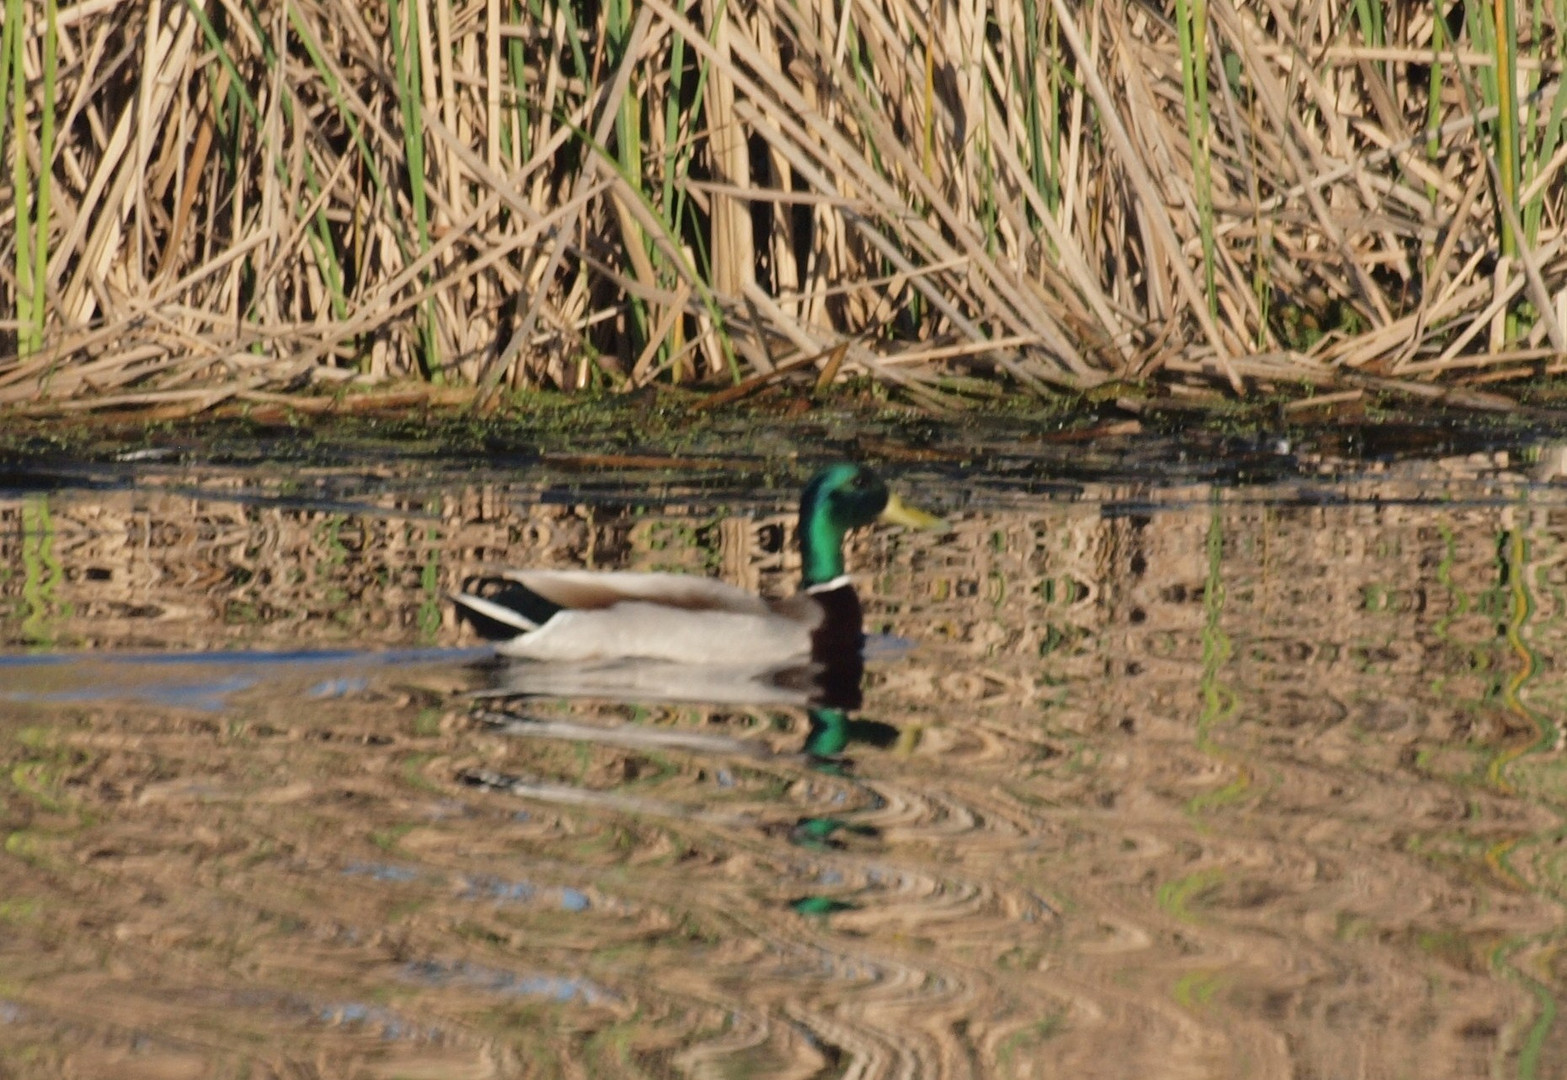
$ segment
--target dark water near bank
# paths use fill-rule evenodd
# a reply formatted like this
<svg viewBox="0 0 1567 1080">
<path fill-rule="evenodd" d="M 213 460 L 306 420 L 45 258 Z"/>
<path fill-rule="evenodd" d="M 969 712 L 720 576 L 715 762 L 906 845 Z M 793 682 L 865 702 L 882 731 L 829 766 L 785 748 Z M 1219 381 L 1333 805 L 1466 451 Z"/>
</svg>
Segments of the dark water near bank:
<svg viewBox="0 0 1567 1080">
<path fill-rule="evenodd" d="M 497 565 L 685 570 L 784 595 L 797 575 L 791 491 L 810 466 L 766 462 L 677 473 L 603 461 L 480 472 L 435 462 L 288 468 L 122 461 L 13 476 L 0 497 L 0 1076 L 1552 1077 L 1567 1074 L 1567 756 L 1567 494 L 1549 446 L 1342 465 L 1264 443 L 1219 463 L 1133 442 L 1086 445 L 984 471 L 937 459 L 887 467 L 896 487 L 949 517 L 951 533 L 865 532 L 848 554 L 875 634 L 859 711 L 841 719 L 788 700 L 739 700 L 691 677 L 649 685 L 639 701 L 532 673 L 528 700 L 471 697 L 498 680 L 441 595 Z"/>
</svg>

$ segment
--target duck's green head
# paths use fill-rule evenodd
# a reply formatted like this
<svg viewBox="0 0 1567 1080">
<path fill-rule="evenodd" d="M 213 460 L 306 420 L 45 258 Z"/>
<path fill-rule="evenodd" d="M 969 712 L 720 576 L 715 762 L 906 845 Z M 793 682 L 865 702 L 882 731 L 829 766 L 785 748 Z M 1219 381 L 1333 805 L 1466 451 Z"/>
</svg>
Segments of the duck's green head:
<svg viewBox="0 0 1567 1080">
<path fill-rule="evenodd" d="M 851 463 L 839 463 L 827 467 L 813 477 L 802 494 L 799 524 L 799 533 L 803 559 L 803 585 L 808 587 L 830 581 L 844 574 L 842 544 L 849 530 L 881 521 L 916 528 L 937 528 L 945 526 L 940 519 L 907 505 L 869 468 Z"/>
</svg>

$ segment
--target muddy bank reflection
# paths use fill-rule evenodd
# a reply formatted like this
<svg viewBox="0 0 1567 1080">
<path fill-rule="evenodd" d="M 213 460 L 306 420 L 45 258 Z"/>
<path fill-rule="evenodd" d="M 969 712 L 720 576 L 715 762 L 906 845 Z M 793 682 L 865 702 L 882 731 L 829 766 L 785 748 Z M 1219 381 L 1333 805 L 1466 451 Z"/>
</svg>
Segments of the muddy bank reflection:
<svg viewBox="0 0 1567 1080">
<path fill-rule="evenodd" d="M 409 496 L 396 485 L 320 507 L 255 475 L 182 477 L 180 490 L 66 491 L 0 501 L 0 626 L 14 660 L 0 667 L 5 842 L 0 873 L 0 1057 L 20 1075 L 342 1075 L 1383 1076 L 1551 1075 L 1567 1057 L 1560 1021 L 1564 774 L 1560 739 L 1567 492 L 1479 458 L 1260 490 L 1087 485 L 1049 498 L 910 475 L 899 482 L 948 514 L 954 534 L 861 533 L 848 551 L 873 632 L 915 643 L 871 654 L 859 712 L 833 714 L 809 699 L 658 693 L 627 703 L 624 686 L 568 687 L 533 669 L 526 703 L 468 698 L 492 677 L 465 657 L 427 654 L 306 669 L 243 655 L 208 681 L 92 653 L 469 646 L 441 594 L 500 564 L 689 570 L 776 595 L 796 580 L 790 493 L 724 500 L 679 486 L 583 505 L 535 487 L 475 481 Z"/>
</svg>

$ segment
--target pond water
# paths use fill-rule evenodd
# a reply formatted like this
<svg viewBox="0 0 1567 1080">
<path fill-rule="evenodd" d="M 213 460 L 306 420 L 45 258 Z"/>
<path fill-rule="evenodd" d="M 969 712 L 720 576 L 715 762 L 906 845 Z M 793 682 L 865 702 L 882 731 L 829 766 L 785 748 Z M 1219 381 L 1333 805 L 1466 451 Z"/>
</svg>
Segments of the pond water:
<svg viewBox="0 0 1567 1080">
<path fill-rule="evenodd" d="M 489 472 L 440 465 L 271 469 L 148 462 L 58 470 L 0 491 L 0 826 L 0 1075 L 52 1077 L 800 1077 L 1550 1077 L 1567 1070 L 1567 755 L 1567 497 L 1546 448 L 1337 467 L 1265 446 L 1267 483 L 1250 484 L 1134 441 L 1063 451 L 1052 467 L 982 471 L 929 462 L 886 467 L 894 487 L 948 518 L 949 532 L 862 531 L 848 548 L 872 636 L 858 710 L 844 713 L 683 676 L 611 686 L 550 670 L 497 668 L 443 594 L 500 565 L 686 570 L 783 596 L 797 576 L 792 493 L 810 462 L 675 472 L 562 464 Z"/>
</svg>

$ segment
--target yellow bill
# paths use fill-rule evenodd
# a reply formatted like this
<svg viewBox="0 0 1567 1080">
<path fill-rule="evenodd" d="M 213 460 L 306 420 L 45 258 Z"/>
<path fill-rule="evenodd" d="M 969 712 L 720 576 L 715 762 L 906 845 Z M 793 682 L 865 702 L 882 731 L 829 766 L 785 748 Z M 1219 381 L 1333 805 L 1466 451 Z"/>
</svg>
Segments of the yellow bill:
<svg viewBox="0 0 1567 1080">
<path fill-rule="evenodd" d="M 926 530 L 944 530 L 948 528 L 947 523 L 942 519 L 905 503 L 896 493 L 890 495 L 886 506 L 877 519 L 884 523 L 902 525 L 910 528 Z"/>
</svg>

